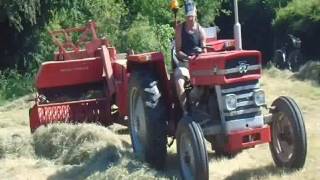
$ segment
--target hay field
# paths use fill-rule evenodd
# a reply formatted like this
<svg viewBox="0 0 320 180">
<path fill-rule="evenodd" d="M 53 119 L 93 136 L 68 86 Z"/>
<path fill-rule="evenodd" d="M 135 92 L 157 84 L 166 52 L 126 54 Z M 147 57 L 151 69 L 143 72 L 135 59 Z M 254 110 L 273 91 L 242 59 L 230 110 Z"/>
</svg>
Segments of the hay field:
<svg viewBox="0 0 320 180">
<path fill-rule="evenodd" d="M 130 145 L 130 140 L 125 127 L 115 125 L 107 128 L 92 124 L 80 125 L 56 125 L 38 129 L 34 135 L 29 134 L 28 109 L 33 103 L 27 101 L 31 96 L 27 96 L 0 107 L 0 179 L 9 180 L 36 180 L 47 179 L 51 180 L 62 179 L 178 179 L 179 175 L 175 144 L 170 148 L 167 163 L 167 169 L 163 172 L 158 172 L 150 168 L 145 164 L 134 159 Z M 210 179 L 225 179 L 229 180 L 236 179 L 320 179 L 320 87 L 308 82 L 304 82 L 294 79 L 290 72 L 280 71 L 272 68 L 265 71 L 262 81 L 262 85 L 266 92 L 269 104 L 278 96 L 285 95 L 293 97 L 301 107 L 304 115 L 308 140 L 308 150 L 306 164 L 303 170 L 295 172 L 288 172 L 275 167 L 272 160 L 268 145 L 262 145 L 252 149 L 244 151 L 232 159 L 217 158 L 213 152 L 209 151 L 210 171 Z"/>
</svg>

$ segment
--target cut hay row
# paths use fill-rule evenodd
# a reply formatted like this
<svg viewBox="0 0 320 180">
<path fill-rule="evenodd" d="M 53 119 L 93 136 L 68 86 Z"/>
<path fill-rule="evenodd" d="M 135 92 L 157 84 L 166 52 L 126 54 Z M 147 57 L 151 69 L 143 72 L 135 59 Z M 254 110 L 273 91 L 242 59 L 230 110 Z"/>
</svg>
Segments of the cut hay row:
<svg viewBox="0 0 320 180">
<path fill-rule="evenodd" d="M 123 137 L 116 134 L 107 128 L 92 124 L 82 124 L 78 125 L 62 124 L 57 124 L 46 127 L 40 127 L 32 136 L 28 131 L 22 130 L 14 130 L 8 127 L 0 130 L 0 162 L 6 166 L 1 166 L 0 171 L 0 179 L 5 179 L 15 177 L 12 179 L 22 179 L 26 178 L 19 173 L 18 168 L 25 169 L 26 176 L 33 177 L 30 179 L 37 179 L 35 175 L 42 179 L 44 174 L 50 179 L 108 179 L 112 177 L 112 179 L 136 179 L 145 178 L 149 179 L 157 176 L 161 177 L 164 176 L 151 169 L 141 162 L 135 160 L 132 154 L 129 142 Z"/>
</svg>

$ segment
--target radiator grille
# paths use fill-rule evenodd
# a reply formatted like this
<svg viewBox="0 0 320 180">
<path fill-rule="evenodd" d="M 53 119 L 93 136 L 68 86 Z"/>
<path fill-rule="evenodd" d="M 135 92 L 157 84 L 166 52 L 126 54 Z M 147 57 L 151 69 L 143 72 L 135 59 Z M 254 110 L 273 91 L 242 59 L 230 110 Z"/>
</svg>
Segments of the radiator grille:
<svg viewBox="0 0 320 180">
<path fill-rule="evenodd" d="M 241 83 L 235 84 L 222 86 L 221 92 L 223 97 L 228 94 L 233 94 L 237 95 L 237 107 L 235 110 L 231 111 L 224 110 L 225 121 L 229 121 L 243 119 L 247 119 L 252 118 L 256 116 L 260 116 L 261 115 L 261 111 L 260 107 L 255 104 L 254 101 L 253 97 L 254 91 L 260 89 L 260 86 L 259 81 L 249 81 L 251 82 Z"/>
<path fill-rule="evenodd" d="M 235 69 L 238 71 L 231 71 L 232 73 L 225 74 L 227 79 L 233 78 L 237 78 L 241 77 L 245 75 L 256 74 L 258 74 L 260 70 L 255 68 L 251 69 L 253 67 L 259 65 L 259 62 L 257 58 L 255 57 L 243 57 L 245 58 L 241 58 L 227 61 L 225 65 L 225 69 L 228 70 Z M 240 69 L 242 65 L 243 68 L 247 68 L 247 70 L 245 69 L 241 69 L 245 71 L 241 71 Z"/>
</svg>

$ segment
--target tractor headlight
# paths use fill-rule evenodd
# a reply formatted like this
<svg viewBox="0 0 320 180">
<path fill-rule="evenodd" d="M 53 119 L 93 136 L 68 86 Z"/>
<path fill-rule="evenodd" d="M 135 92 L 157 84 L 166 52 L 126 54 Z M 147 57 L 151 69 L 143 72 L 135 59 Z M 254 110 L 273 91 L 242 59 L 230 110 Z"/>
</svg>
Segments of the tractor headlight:
<svg viewBox="0 0 320 180">
<path fill-rule="evenodd" d="M 234 94 L 230 94 L 226 95 L 224 99 L 225 101 L 225 109 L 229 111 L 235 110 L 237 107 L 237 96 Z"/>
<path fill-rule="evenodd" d="M 255 91 L 253 96 L 254 100 L 254 102 L 257 106 L 261 106 L 266 104 L 265 98 L 265 94 L 263 90 L 258 90 L 256 91 Z"/>
</svg>

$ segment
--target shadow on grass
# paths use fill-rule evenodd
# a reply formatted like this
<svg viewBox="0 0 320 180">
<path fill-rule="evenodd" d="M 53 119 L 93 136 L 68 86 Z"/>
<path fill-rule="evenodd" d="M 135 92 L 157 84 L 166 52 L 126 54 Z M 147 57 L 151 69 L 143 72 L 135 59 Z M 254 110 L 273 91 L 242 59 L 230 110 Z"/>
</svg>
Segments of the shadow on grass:
<svg viewBox="0 0 320 180">
<path fill-rule="evenodd" d="M 294 172 L 294 171 L 286 169 L 276 167 L 275 165 L 271 164 L 268 165 L 259 167 L 251 169 L 240 170 L 235 172 L 231 175 L 227 177 L 226 176 L 226 180 L 238 180 L 257 179 L 262 179 L 262 178 L 270 176 L 270 175 L 275 176 L 279 176 L 279 179 L 282 175 L 286 174 Z"/>
<path fill-rule="evenodd" d="M 179 166 L 179 162 L 178 155 L 175 153 L 168 153 L 167 157 L 166 161 L 167 159 L 166 165 L 165 172 L 168 177 L 170 177 L 170 179 L 181 179 L 180 175 Z"/>
<path fill-rule="evenodd" d="M 120 173 L 127 172 L 131 178 L 136 178 L 131 174 L 136 174 L 138 178 L 143 178 L 144 173 L 148 173 L 147 177 L 163 178 L 170 179 L 181 179 L 179 169 L 179 161 L 178 157 L 176 153 L 168 153 L 166 166 L 163 171 L 156 171 L 149 167 L 145 164 L 135 159 L 134 155 L 129 151 L 122 151 L 113 146 L 107 147 L 98 152 L 92 157 L 90 159 L 79 165 L 69 165 L 65 166 L 55 174 L 49 177 L 48 180 L 73 179 L 85 179 L 93 175 L 102 175 L 100 176 L 95 176 L 99 179 L 111 178 L 115 175 Z M 225 178 L 228 180 L 237 180 L 256 179 L 260 179 L 271 175 L 280 176 L 292 172 L 292 171 L 284 169 L 278 168 L 272 164 L 268 165 L 250 169 L 245 169 L 236 171 L 231 175 Z M 208 155 L 210 160 L 218 160 L 224 158 L 215 154 L 214 152 L 209 152 Z M 124 175 L 126 178 L 127 176 L 125 173 Z"/>
<path fill-rule="evenodd" d="M 237 154 L 238 156 L 241 152 L 238 153 L 233 155 L 227 155 L 217 154 L 213 151 L 214 152 L 210 151 L 212 152 L 208 152 L 208 157 L 209 161 L 212 160 L 221 161 L 219 160 L 226 159 L 232 159 L 237 157 Z"/>
<path fill-rule="evenodd" d="M 282 175 L 287 174 L 289 174 L 295 172 L 294 170 L 286 169 L 277 167 L 273 164 L 269 164 L 269 165 L 248 169 L 244 169 L 236 171 L 229 176 L 224 179 L 227 180 L 238 180 L 257 179 L 261 179 L 265 177 L 272 176 L 279 176 L 279 179 Z M 214 152 L 208 152 L 208 156 L 209 160 L 214 160 L 218 161 L 224 159 L 229 159 L 231 160 L 241 153 L 241 152 L 233 156 L 225 156 L 219 155 Z"/>
</svg>

